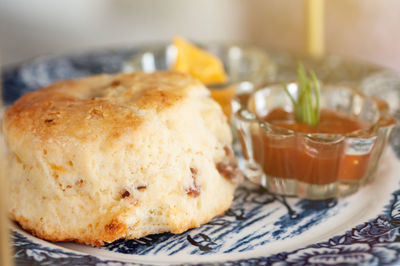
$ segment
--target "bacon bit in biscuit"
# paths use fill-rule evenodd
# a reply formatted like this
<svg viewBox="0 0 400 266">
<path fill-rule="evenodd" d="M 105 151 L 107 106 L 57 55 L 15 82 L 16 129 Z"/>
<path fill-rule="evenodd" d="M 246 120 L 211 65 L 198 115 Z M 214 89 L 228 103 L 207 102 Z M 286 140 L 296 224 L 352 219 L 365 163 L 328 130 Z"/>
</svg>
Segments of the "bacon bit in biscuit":
<svg viewBox="0 0 400 266">
<path fill-rule="evenodd" d="M 192 174 L 192 177 L 195 178 L 197 177 L 198 171 L 196 168 L 190 167 L 190 170 Z"/>
<path fill-rule="evenodd" d="M 192 186 L 191 186 L 185 190 L 187 195 L 193 197 L 198 197 L 200 194 L 200 189 L 197 183 L 197 178 L 198 170 L 196 168 L 190 167 L 190 171 L 192 175 L 193 182 Z"/>
<path fill-rule="evenodd" d="M 137 186 L 136 189 L 139 190 L 144 190 L 148 187 L 145 185 L 139 185 L 141 186 Z"/>
<path fill-rule="evenodd" d="M 109 85 L 112 86 L 119 86 L 121 83 L 121 81 L 119 80 L 115 80 Z"/>
<path fill-rule="evenodd" d="M 22 163 L 22 161 L 18 155 L 14 154 L 17 162 L 20 163 Z"/>
<path fill-rule="evenodd" d="M 76 184 L 74 185 L 82 186 L 84 182 L 82 179 L 80 179 L 74 183 Z"/>
<path fill-rule="evenodd" d="M 228 180 L 232 182 L 237 182 L 241 180 L 242 178 L 242 174 L 240 171 L 236 162 L 233 158 L 226 158 L 226 159 L 216 164 L 216 168 L 221 175 Z"/>
<path fill-rule="evenodd" d="M 118 237 L 120 237 L 126 230 L 127 229 L 126 224 L 121 223 L 114 219 L 108 224 L 104 226 L 105 232 L 108 235 L 113 238 Z"/>
<path fill-rule="evenodd" d="M 111 233 L 115 231 L 117 231 L 118 227 L 118 224 L 111 223 L 106 225 L 105 226 L 105 230 Z"/>
<path fill-rule="evenodd" d="M 121 194 L 121 198 L 126 198 L 130 196 L 130 192 L 126 190 Z"/>
<path fill-rule="evenodd" d="M 198 188 L 196 184 L 194 184 L 194 185 L 190 187 L 185 190 L 187 195 L 193 197 L 198 197 L 200 194 L 200 189 Z"/>
<path fill-rule="evenodd" d="M 232 150 L 231 149 L 231 148 L 226 145 L 224 145 L 223 148 L 225 152 L 225 155 L 228 156 L 232 156 L 233 154 Z"/>
</svg>

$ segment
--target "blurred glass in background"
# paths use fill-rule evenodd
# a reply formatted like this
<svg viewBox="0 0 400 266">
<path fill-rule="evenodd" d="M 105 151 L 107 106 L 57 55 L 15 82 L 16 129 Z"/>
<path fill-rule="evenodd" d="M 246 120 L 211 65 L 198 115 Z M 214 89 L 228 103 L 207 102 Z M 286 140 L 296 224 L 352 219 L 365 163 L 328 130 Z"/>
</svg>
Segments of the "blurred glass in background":
<svg viewBox="0 0 400 266">
<path fill-rule="evenodd" d="M 43 0 L 32 1 L 18 0 L 1 0 L 0 5 L 0 41 L 3 54 L 3 64 L 17 62 L 43 53 L 56 53 L 113 46 L 132 45 L 171 40 L 172 36 L 179 35 L 201 42 L 214 41 L 235 41 L 266 45 L 275 48 L 299 52 L 304 51 L 304 1 L 292 0 L 283 1 L 277 0 L 205 0 L 201 1 L 189 0 L 88 0 L 84 1 L 78 0 L 61 1 Z M 326 0 L 325 32 L 327 52 L 374 62 L 400 71 L 400 14 L 400 0 L 344 0 L 338 1 Z"/>
</svg>

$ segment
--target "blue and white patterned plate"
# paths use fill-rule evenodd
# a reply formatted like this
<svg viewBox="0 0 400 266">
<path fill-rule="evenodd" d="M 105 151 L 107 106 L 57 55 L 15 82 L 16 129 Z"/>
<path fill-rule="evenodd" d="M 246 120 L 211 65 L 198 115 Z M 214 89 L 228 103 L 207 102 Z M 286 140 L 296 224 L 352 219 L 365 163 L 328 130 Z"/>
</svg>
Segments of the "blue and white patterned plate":
<svg viewBox="0 0 400 266">
<path fill-rule="evenodd" d="M 98 248 L 70 243 L 52 243 L 39 239 L 24 231 L 17 225 L 13 225 L 13 244 L 16 263 L 20 265 L 108 265 L 171 264 L 286 265 L 319 265 L 360 264 L 377 265 L 396 264 L 400 262 L 400 131 L 397 127 L 392 136 L 390 147 L 386 150 L 374 182 L 361 189 L 355 194 L 345 198 L 320 201 L 311 201 L 272 195 L 252 184 L 246 183 L 237 190 L 233 205 L 224 215 L 216 218 L 207 224 L 178 235 L 167 234 L 153 235 L 136 240 L 125 241 L 119 240 Z M 141 49 L 129 48 L 82 53 L 71 55 L 42 57 L 16 66 L 6 67 L 2 72 L 5 103 L 11 103 L 22 94 L 61 79 L 77 78 L 100 73 L 113 73 L 121 71 L 125 63 Z M 378 95 L 388 100 L 392 111 L 397 116 L 400 112 L 400 78 L 395 74 L 377 67 L 355 62 L 350 62 L 334 57 L 327 57 L 320 61 L 302 60 L 317 70 L 318 76 L 329 82 L 338 82 L 356 86 L 368 93 Z M 276 80 L 291 79 L 294 75 L 296 57 L 279 52 L 269 52 L 272 59 L 277 66 Z"/>
</svg>

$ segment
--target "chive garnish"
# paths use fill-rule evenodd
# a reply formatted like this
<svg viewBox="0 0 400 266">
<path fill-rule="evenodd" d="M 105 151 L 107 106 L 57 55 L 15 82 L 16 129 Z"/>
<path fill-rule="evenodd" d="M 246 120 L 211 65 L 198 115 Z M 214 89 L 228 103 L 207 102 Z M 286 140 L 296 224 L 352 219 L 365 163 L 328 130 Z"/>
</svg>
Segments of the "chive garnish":
<svg viewBox="0 0 400 266">
<path fill-rule="evenodd" d="M 320 96 L 320 85 L 318 80 L 315 74 L 312 70 L 307 73 L 303 65 L 299 62 L 297 72 L 299 81 L 298 82 L 299 90 L 296 98 L 293 97 L 288 88 L 286 83 L 282 83 L 283 88 L 289 97 L 293 105 L 297 121 L 308 124 L 312 126 L 316 126 L 319 120 L 320 106 L 319 100 Z"/>
</svg>

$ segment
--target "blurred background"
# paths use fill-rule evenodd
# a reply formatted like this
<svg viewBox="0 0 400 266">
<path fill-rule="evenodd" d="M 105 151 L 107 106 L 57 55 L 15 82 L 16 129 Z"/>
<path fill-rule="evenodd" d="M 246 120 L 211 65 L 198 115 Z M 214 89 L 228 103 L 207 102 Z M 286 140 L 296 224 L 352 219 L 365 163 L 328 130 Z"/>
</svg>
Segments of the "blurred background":
<svg viewBox="0 0 400 266">
<path fill-rule="evenodd" d="M 0 0 L 0 43 L 1 61 L 2 65 L 18 62 L 38 55 L 52 53 L 63 53 L 107 47 L 129 46 L 161 41 L 168 41 L 176 34 L 199 42 L 218 41 L 234 41 L 258 44 L 280 49 L 299 52 L 304 51 L 304 1 L 294 0 L 170 0 L 71 0 L 65 1 L 43 0 L 30 1 L 22 0 Z M 400 71 L 400 0 L 326 0 L 325 13 L 325 32 L 327 52 L 369 61 Z"/>
</svg>

